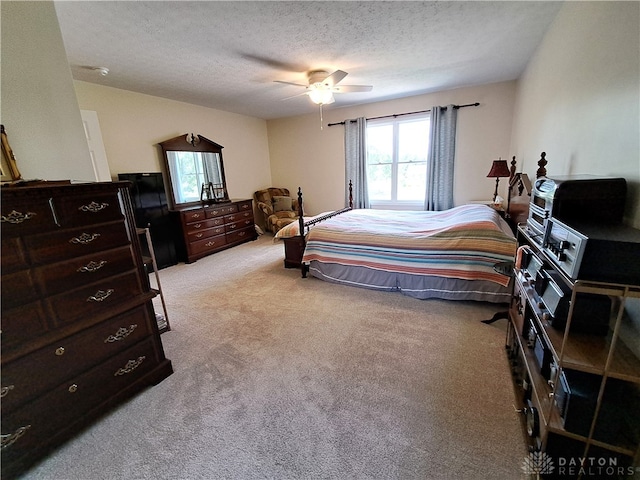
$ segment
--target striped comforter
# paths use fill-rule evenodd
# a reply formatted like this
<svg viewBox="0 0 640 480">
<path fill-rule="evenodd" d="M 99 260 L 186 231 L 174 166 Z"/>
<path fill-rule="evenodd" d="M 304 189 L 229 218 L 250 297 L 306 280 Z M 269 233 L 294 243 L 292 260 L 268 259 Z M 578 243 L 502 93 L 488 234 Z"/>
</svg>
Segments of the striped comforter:
<svg viewBox="0 0 640 480">
<path fill-rule="evenodd" d="M 516 240 L 505 223 L 492 208 L 485 205 L 464 205 L 449 210 L 438 212 L 416 211 L 396 211 L 361 209 L 349 211 L 314 226 L 308 234 L 303 262 L 307 263 L 313 260 L 350 266 L 355 265 L 390 272 L 474 280 L 488 280 L 506 287 L 510 277 L 494 272 L 493 265 L 499 262 L 513 261 L 516 251 Z"/>
</svg>

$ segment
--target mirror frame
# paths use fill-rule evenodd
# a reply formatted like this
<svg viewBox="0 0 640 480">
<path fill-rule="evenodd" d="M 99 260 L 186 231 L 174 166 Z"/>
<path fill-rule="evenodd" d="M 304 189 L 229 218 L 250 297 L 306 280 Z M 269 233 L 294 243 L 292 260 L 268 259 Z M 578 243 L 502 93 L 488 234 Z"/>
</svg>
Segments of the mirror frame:
<svg viewBox="0 0 640 480">
<path fill-rule="evenodd" d="M 9 143 L 4 125 L 0 125 L 2 160 L 0 164 L 0 180 L 3 182 L 13 182 L 23 179 L 19 171 L 15 157 Z"/>
<path fill-rule="evenodd" d="M 168 200 L 170 209 L 178 209 L 211 203 L 224 203 L 230 201 L 228 194 L 222 154 L 222 150 L 224 147 L 200 135 L 189 134 L 185 134 L 159 143 L 162 151 L 164 162 L 164 172 Z M 169 164 L 169 159 L 167 153 L 171 151 L 181 151 L 211 153 L 215 153 L 219 154 L 220 174 L 223 186 L 223 198 L 217 201 L 209 200 L 204 200 L 181 203 L 177 203 L 172 181 Z M 188 136 L 199 139 L 195 145 L 186 140 Z"/>
</svg>

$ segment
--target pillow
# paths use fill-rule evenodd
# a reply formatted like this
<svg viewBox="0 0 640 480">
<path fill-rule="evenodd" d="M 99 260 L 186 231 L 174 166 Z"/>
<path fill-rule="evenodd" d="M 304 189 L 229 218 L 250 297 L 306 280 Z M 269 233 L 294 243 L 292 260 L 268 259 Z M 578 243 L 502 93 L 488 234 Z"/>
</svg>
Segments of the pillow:
<svg viewBox="0 0 640 480">
<path fill-rule="evenodd" d="M 292 211 L 292 198 L 287 196 L 273 196 L 273 206 L 274 212 L 283 211 Z"/>
</svg>

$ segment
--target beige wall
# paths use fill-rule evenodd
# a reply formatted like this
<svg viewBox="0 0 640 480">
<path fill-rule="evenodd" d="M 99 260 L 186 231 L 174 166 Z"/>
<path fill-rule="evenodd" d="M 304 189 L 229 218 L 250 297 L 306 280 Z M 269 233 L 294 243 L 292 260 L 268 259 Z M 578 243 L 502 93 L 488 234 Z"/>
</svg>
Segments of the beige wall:
<svg viewBox="0 0 640 480">
<path fill-rule="evenodd" d="M 2 46 L 1 92 L 2 124 L 6 127 L 9 141 L 24 179 L 68 180 L 96 180 L 73 86 L 72 77 L 64 48 L 55 10 L 52 2 L 14 2 L 0 1 Z"/>
<path fill-rule="evenodd" d="M 151 96 L 84 82 L 76 81 L 74 83 L 80 109 L 97 111 L 112 178 L 116 179 L 118 173 L 161 172 L 162 155 L 157 143 L 187 133 L 199 134 L 223 146 L 223 157 L 229 195 L 233 198 L 252 198 L 253 192 L 264 185 L 271 183 L 266 124 L 264 120 Z"/>
<path fill-rule="evenodd" d="M 536 151 L 547 151 L 548 175 L 589 174 L 626 177 L 629 189 L 626 213 L 626 222 L 638 228 L 640 223 L 640 70 L 638 45 L 640 40 L 640 2 L 566 2 L 519 82 L 513 128 L 512 151 L 526 162 L 525 169 L 530 175 L 535 174 Z"/>
<path fill-rule="evenodd" d="M 520 80 L 514 117 L 512 147 L 515 153 L 526 158 L 526 171 L 531 175 L 535 173 L 535 159 L 528 155 L 531 150 L 542 149 L 548 152 L 548 175 L 589 174 L 620 176 L 627 179 L 628 189 L 625 222 L 640 229 L 640 64 L 638 47 L 640 36 L 640 4 L 636 2 L 566 2 Z M 625 306 L 631 322 L 623 323 L 622 340 L 640 355 L 640 299 L 629 299 Z"/>
<path fill-rule="evenodd" d="M 311 213 L 341 207 L 344 196 L 343 126 L 320 128 L 318 110 L 310 105 L 309 115 L 265 122 L 257 119 L 72 80 L 55 13 L 52 2 L 2 2 L 2 89 L 1 94 L 2 120 L 25 178 L 92 180 L 93 172 L 78 109 L 97 111 L 112 173 L 160 170 L 157 142 L 187 132 L 199 133 L 225 146 L 224 155 L 230 194 L 235 197 L 249 197 L 255 189 L 273 185 L 304 189 L 307 208 Z M 638 49 L 640 7 L 637 2 L 566 2 L 520 81 L 461 89 L 347 108 L 327 107 L 324 113 L 324 125 L 359 116 L 369 117 L 426 109 L 434 105 L 481 102 L 480 106 L 459 110 L 454 203 L 490 198 L 494 181 L 485 177 L 492 159 L 515 155 L 531 176 L 540 152 L 547 151 L 549 175 L 573 173 L 625 176 L 630 189 L 626 219 L 640 228 L 640 73 Z M 500 191 L 504 197 L 504 180 Z"/>
<path fill-rule="evenodd" d="M 515 99 L 515 81 L 475 87 L 465 88 L 352 107 L 335 108 L 331 106 L 324 108 L 324 128 L 320 129 L 319 109 L 310 105 L 308 115 L 268 121 L 269 143 L 273 184 L 295 190 L 300 186 L 304 194 L 306 212 L 315 213 L 343 207 L 345 182 L 343 125 L 327 127 L 326 124 L 363 116 L 367 118 L 429 109 L 435 105 L 481 103 L 478 107 L 463 108 L 458 111 L 454 199 L 456 206 L 474 200 L 490 200 L 495 187 L 495 180 L 486 177 L 493 159 L 510 158 L 511 154 L 509 148 L 513 106 Z M 504 179 L 500 189 L 501 195 L 506 198 Z"/>
</svg>

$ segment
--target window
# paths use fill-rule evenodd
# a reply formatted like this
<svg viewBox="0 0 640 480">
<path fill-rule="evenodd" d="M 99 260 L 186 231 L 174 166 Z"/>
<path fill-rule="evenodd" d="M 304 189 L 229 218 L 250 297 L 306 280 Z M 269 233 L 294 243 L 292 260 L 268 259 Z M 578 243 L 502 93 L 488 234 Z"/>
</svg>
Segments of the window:
<svg viewBox="0 0 640 480">
<path fill-rule="evenodd" d="M 369 200 L 372 208 L 403 209 L 423 209 L 425 197 L 427 172 L 427 159 L 429 139 L 430 119 L 428 113 L 409 117 L 374 120 L 367 122 L 367 172 Z"/>
</svg>

